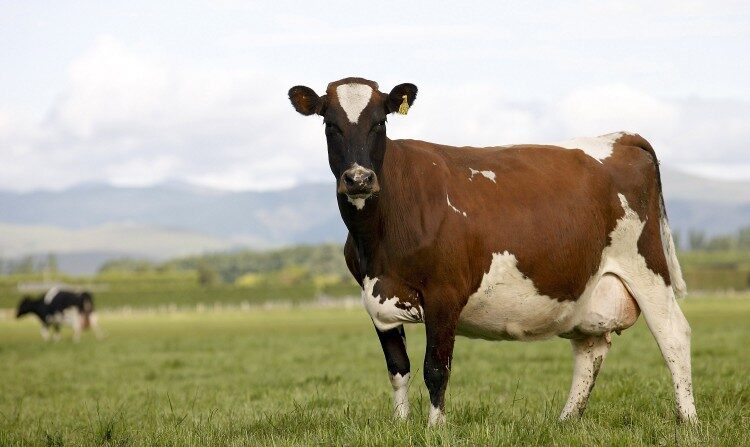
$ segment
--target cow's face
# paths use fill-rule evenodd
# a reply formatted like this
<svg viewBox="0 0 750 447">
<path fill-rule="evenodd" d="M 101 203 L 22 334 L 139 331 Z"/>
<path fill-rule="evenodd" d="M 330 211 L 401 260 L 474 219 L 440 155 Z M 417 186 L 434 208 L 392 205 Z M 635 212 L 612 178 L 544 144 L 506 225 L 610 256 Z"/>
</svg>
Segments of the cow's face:
<svg viewBox="0 0 750 447">
<path fill-rule="evenodd" d="M 388 114 L 398 111 L 400 107 L 403 112 L 413 103 L 416 97 L 417 89 L 413 84 L 403 84 L 396 86 L 388 95 L 379 91 L 377 83 L 359 78 L 348 78 L 329 84 L 325 96 L 319 97 L 310 87 L 298 86 L 289 89 L 289 98 L 296 110 L 303 115 L 318 114 L 324 118 L 330 168 L 338 182 L 337 190 L 339 194 L 346 194 L 350 201 L 355 200 L 363 201 L 380 190 L 379 176 L 381 171 L 386 145 L 386 118 Z"/>
<path fill-rule="evenodd" d="M 31 312 L 35 309 L 36 302 L 29 296 L 24 296 L 21 302 L 19 303 L 16 317 L 19 318 L 22 316 Z"/>
</svg>

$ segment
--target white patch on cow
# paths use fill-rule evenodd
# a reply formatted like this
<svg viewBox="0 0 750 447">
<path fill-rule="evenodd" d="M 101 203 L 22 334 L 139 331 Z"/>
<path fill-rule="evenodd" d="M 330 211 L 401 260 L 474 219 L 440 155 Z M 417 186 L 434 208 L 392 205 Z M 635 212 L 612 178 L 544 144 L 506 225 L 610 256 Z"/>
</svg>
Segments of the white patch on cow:
<svg viewBox="0 0 750 447">
<path fill-rule="evenodd" d="M 355 124 L 357 123 L 361 113 L 370 101 L 373 90 L 369 85 L 354 83 L 339 85 L 336 90 L 339 103 L 345 112 L 350 123 Z"/>
<path fill-rule="evenodd" d="M 454 211 L 459 214 L 464 215 L 462 216 L 467 217 L 467 213 L 464 211 L 462 211 L 457 208 L 452 204 L 448 195 L 446 195 L 447 203 L 450 207 Z"/>
<path fill-rule="evenodd" d="M 80 312 L 77 307 L 73 306 L 74 307 L 69 307 L 63 310 L 62 314 L 55 314 L 59 316 L 59 323 L 67 325 L 75 328 L 75 326 L 79 323 L 80 319 Z"/>
<path fill-rule="evenodd" d="M 400 373 L 390 376 L 390 380 L 393 390 L 394 418 L 403 420 L 407 419 L 410 411 L 408 396 L 408 389 L 410 378 L 410 373 L 406 373 L 403 377 Z"/>
<path fill-rule="evenodd" d="M 45 293 L 44 298 L 44 302 L 45 304 L 49 304 L 60 291 L 59 287 L 55 287 L 57 286 L 51 288 Z"/>
<path fill-rule="evenodd" d="M 356 207 L 357 210 L 361 210 L 364 208 L 366 199 L 364 198 L 352 198 L 348 196 L 347 197 L 347 201 L 351 204 Z"/>
<path fill-rule="evenodd" d="M 471 173 L 471 174 L 469 178 L 470 181 L 473 181 L 474 176 L 478 174 L 479 174 L 496 183 L 495 178 L 496 178 L 496 174 L 492 171 L 488 170 L 477 170 L 470 168 L 469 169 Z"/>
<path fill-rule="evenodd" d="M 431 405 L 428 418 L 428 426 L 440 426 L 444 425 L 446 421 L 445 414 L 442 410 Z"/>
<path fill-rule="evenodd" d="M 635 284 L 639 288 L 646 287 L 641 285 L 663 280 L 646 267 L 645 260 L 638 252 L 637 243 L 644 226 L 637 214 L 628 205 L 624 196 L 619 194 L 624 214 L 610 235 L 611 244 L 604 249 L 598 270 L 588 281 L 582 295 L 575 301 L 560 301 L 539 293 L 533 282 L 518 269 L 516 256 L 510 252 L 494 253 L 489 269 L 484 275 L 477 291 L 471 295 L 460 316 L 458 330 L 461 335 L 487 339 L 535 340 L 578 331 L 591 335 L 600 335 L 612 331 L 625 329 L 634 323 L 637 313 L 633 298 L 625 287 L 613 278 L 622 278 L 625 284 Z M 664 290 L 655 290 L 652 294 L 664 301 Z"/>
<path fill-rule="evenodd" d="M 363 304 L 378 330 L 383 331 L 389 330 L 399 326 L 404 323 L 418 323 L 422 322 L 422 310 L 421 306 L 413 306 L 408 302 L 401 302 L 398 297 L 384 298 L 378 296 L 374 296 L 373 290 L 378 278 L 370 278 L 366 276 L 363 283 L 362 298 Z M 397 307 L 396 303 L 401 303 L 405 308 Z"/>
<path fill-rule="evenodd" d="M 488 339 L 528 340 L 547 337 L 564 332 L 572 324 L 575 302 L 561 302 L 539 293 L 531 280 L 518 270 L 516 256 L 506 251 L 493 254 L 489 271 L 484 274 L 478 290 L 470 296 L 466 305 L 460 314 L 458 332 L 465 336 Z"/>
<path fill-rule="evenodd" d="M 551 144 L 549 145 L 570 149 L 579 149 L 601 163 L 607 158 L 611 156 L 615 142 L 627 133 L 622 132 L 618 132 L 596 137 L 580 137 L 565 141 Z"/>
</svg>

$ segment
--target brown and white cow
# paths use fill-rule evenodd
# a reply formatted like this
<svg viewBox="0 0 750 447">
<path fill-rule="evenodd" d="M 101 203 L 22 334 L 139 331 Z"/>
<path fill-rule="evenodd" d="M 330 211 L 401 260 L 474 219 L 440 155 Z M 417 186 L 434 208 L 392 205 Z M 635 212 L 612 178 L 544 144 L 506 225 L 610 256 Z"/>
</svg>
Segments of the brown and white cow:
<svg viewBox="0 0 750 447">
<path fill-rule="evenodd" d="M 388 94 L 380 92 L 375 82 L 359 78 L 347 78 L 329 84 L 323 97 L 303 85 L 290 88 L 289 97 L 296 110 L 304 115 L 318 114 L 324 118 L 330 166 L 337 181 L 338 208 L 349 231 L 344 253 L 350 270 L 363 289 L 362 298 L 382 345 L 394 393 L 395 417 L 406 418 L 409 413 L 407 390 L 410 368 L 404 337 L 403 323 L 425 323 L 427 344 L 423 371 L 431 402 L 429 425 L 445 422 L 445 394 L 456 335 L 493 340 L 536 340 L 556 336 L 571 339 L 574 357 L 573 382 L 561 419 L 581 416 L 611 342 L 611 335 L 632 326 L 642 312 L 671 372 L 680 420 L 697 421 L 692 391 L 689 326 L 674 297 L 686 291 L 665 214 L 657 158 L 650 144 L 639 135 L 619 132 L 594 138 L 582 138 L 558 144 L 505 146 L 485 148 L 454 147 L 413 140 L 389 140 L 386 135 L 386 115 L 398 111 L 405 113 L 415 100 L 418 88 L 411 84 L 399 84 Z"/>
</svg>

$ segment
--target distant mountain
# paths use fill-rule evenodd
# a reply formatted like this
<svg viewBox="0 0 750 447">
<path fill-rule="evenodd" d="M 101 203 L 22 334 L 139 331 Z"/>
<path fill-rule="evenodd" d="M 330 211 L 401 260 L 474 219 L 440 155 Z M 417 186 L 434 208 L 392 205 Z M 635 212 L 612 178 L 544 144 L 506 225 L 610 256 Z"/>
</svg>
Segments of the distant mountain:
<svg viewBox="0 0 750 447">
<path fill-rule="evenodd" d="M 679 171 L 662 167 L 661 172 L 665 197 L 669 200 L 680 200 L 696 202 L 722 203 L 729 204 L 750 204 L 750 181 L 723 181 L 704 178 Z"/>
<path fill-rule="evenodd" d="M 662 168 L 662 179 L 668 215 L 673 232 L 685 233 L 690 230 L 701 230 L 710 235 L 726 234 L 734 232 L 741 227 L 750 226 L 750 182 L 728 181 L 721 181 L 703 178 L 678 171 Z"/>
<path fill-rule="evenodd" d="M 118 256 L 145 257 L 155 259 L 248 247 L 265 248 L 302 243 L 343 242 L 347 233 L 337 210 L 333 184 L 307 184 L 284 190 L 261 192 L 224 192 L 177 182 L 171 182 L 147 188 L 124 188 L 101 184 L 85 184 L 61 191 L 39 191 L 27 193 L 0 191 L 0 257 L 13 258 L 28 254 L 56 253 L 64 270 L 77 272 L 88 271 L 95 262 Z M 663 168 L 662 175 L 671 225 L 678 233 L 697 228 L 711 235 L 732 232 L 742 226 L 750 225 L 750 182 L 726 182 L 707 179 Z"/>
<path fill-rule="evenodd" d="M 341 240 L 346 233 L 339 216 L 332 185 L 310 184 L 285 190 L 265 192 L 226 192 L 173 183 L 144 188 L 124 188 L 101 184 L 88 184 L 61 191 L 39 191 L 27 193 L 0 192 L 0 222 L 17 225 L 44 225 L 72 229 L 81 229 L 123 223 L 168 229 L 183 230 L 229 240 L 248 246 L 266 247 L 297 243 L 331 242 Z"/>
<path fill-rule="evenodd" d="M 136 224 L 107 224 L 83 229 L 71 229 L 52 226 L 34 225 L 25 226 L 5 224 L 0 224 L 0 246 L 4 256 L 12 258 L 30 254 L 53 253 L 115 253 L 157 259 L 164 259 L 175 256 L 183 256 L 198 252 L 226 250 L 232 248 L 233 244 L 228 240 L 177 229 L 164 229 Z"/>
</svg>

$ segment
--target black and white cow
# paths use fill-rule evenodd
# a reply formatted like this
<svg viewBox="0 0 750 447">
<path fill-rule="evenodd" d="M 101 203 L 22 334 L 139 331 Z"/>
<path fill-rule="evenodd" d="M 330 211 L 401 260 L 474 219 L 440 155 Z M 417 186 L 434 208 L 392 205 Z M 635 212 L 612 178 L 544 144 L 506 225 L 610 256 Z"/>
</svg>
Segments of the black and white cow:
<svg viewBox="0 0 750 447">
<path fill-rule="evenodd" d="M 54 287 L 44 294 L 35 299 L 30 296 L 25 296 L 19 304 L 17 312 L 17 318 L 30 313 L 37 315 L 42 324 L 41 333 L 45 341 L 52 339 L 56 341 L 60 339 L 60 328 L 62 324 L 69 324 L 73 329 L 73 341 L 79 341 L 82 330 L 91 328 L 97 337 L 101 338 L 101 333 L 95 313 L 92 294 L 88 292 L 77 292 Z"/>
</svg>

